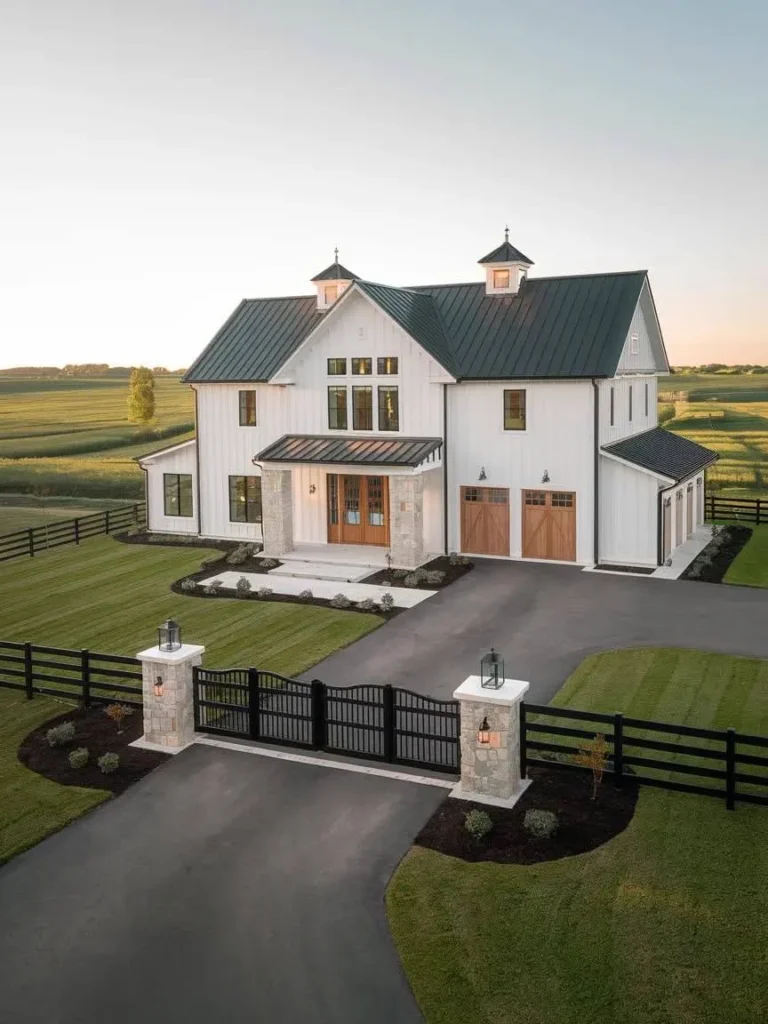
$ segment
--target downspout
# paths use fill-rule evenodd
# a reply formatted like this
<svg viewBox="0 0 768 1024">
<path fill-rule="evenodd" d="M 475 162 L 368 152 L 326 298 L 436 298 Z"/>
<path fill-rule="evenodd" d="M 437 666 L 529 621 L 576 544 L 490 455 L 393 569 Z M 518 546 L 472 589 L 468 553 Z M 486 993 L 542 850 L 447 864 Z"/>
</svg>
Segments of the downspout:
<svg viewBox="0 0 768 1024">
<path fill-rule="evenodd" d="M 198 394 L 197 388 L 192 387 L 195 398 L 195 447 L 196 469 L 196 495 L 198 536 L 202 536 L 201 505 L 201 485 L 200 462 L 199 421 Z"/>
<path fill-rule="evenodd" d="M 448 386 L 445 382 L 443 385 L 443 443 L 442 452 L 443 474 L 443 516 L 444 544 L 445 554 L 448 555 L 448 526 L 449 522 L 448 505 L 448 475 L 447 452 L 447 429 L 448 425 L 447 402 L 447 390 Z"/>
<path fill-rule="evenodd" d="M 593 426 L 594 430 L 594 509 L 593 520 L 594 524 L 593 545 L 593 556 L 595 565 L 599 565 L 600 500 L 599 477 L 600 443 L 600 425 L 599 414 L 600 410 L 599 395 L 599 385 L 596 379 L 592 377 L 593 393 L 594 397 L 593 406 L 594 422 Z"/>
<path fill-rule="evenodd" d="M 657 496 L 657 565 L 661 566 L 663 562 L 663 512 L 664 490 L 659 490 Z"/>
</svg>

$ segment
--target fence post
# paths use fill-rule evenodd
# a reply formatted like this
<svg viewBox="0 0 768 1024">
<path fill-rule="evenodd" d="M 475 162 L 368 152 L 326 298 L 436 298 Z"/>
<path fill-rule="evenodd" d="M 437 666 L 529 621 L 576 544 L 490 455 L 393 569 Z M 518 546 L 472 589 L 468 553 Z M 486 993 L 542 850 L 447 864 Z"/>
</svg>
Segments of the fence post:
<svg viewBox="0 0 768 1024">
<path fill-rule="evenodd" d="M 105 513 L 105 532 L 108 536 L 110 532 L 110 510 L 106 508 Z"/>
<path fill-rule="evenodd" d="M 756 501 L 755 516 L 755 524 L 760 526 L 761 520 L 761 499 L 757 497 Z"/>
<path fill-rule="evenodd" d="M 79 545 L 80 541 L 79 532 L 79 518 L 75 518 L 73 521 L 74 531 L 74 542 Z"/>
<path fill-rule="evenodd" d="M 90 673 L 89 651 L 86 649 L 81 649 L 81 671 L 82 693 L 82 703 L 85 708 L 90 707 L 91 701 L 91 695 L 90 690 L 91 686 Z"/>
<path fill-rule="evenodd" d="M 734 728 L 728 728 L 726 734 L 726 806 L 728 810 L 733 810 L 735 806 L 736 786 L 735 774 L 736 764 L 735 750 L 736 742 L 736 734 Z"/>
<path fill-rule="evenodd" d="M 385 760 L 391 763 L 395 758 L 395 721 L 394 690 L 391 684 L 385 684 L 382 688 L 382 699 L 383 753 Z"/>
<path fill-rule="evenodd" d="M 26 698 L 29 700 L 33 699 L 34 694 L 33 685 L 33 673 L 32 650 L 32 644 L 28 642 L 24 644 L 24 666 L 25 686 Z"/>
<path fill-rule="evenodd" d="M 29 553 L 30 557 L 34 557 L 35 553 L 34 538 L 34 532 L 33 528 L 29 528 L 27 532 L 28 532 L 28 541 Z"/>
<path fill-rule="evenodd" d="M 620 713 L 615 713 L 614 718 L 613 753 L 614 771 L 614 785 L 620 788 L 623 784 L 623 774 L 624 770 L 623 753 L 623 715 Z"/>
<path fill-rule="evenodd" d="M 259 689 L 259 676 L 258 669 L 251 666 L 248 670 L 248 692 L 249 714 L 249 733 L 250 739 L 255 740 L 260 739 L 260 712 Z"/>
<path fill-rule="evenodd" d="M 324 749 L 326 745 L 326 688 L 324 683 L 317 679 L 311 681 L 311 706 L 312 728 L 312 746 L 316 749 Z"/>
<path fill-rule="evenodd" d="M 199 680 L 199 666 L 193 666 L 192 673 L 193 707 L 193 713 L 194 729 L 197 730 L 201 723 L 200 715 Z"/>
<path fill-rule="evenodd" d="M 526 719 L 526 708 L 524 700 L 521 700 L 519 704 L 520 765 L 520 775 L 522 781 L 527 778 L 527 742 Z"/>
</svg>

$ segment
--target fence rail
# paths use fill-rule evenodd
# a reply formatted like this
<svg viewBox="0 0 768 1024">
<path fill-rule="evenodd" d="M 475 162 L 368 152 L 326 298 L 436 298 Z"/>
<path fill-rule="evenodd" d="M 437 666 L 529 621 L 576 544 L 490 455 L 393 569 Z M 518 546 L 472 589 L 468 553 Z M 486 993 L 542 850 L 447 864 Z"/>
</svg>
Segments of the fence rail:
<svg viewBox="0 0 768 1024">
<path fill-rule="evenodd" d="M 559 741 L 561 737 L 590 741 L 598 732 L 604 736 L 609 746 L 607 771 L 611 773 L 616 784 L 621 786 L 630 773 L 633 782 L 671 790 L 724 798 L 728 809 L 733 809 L 737 801 L 768 805 L 768 757 L 758 751 L 768 752 L 768 738 L 740 733 L 733 729 L 717 730 L 631 718 L 621 714 L 609 715 L 526 703 L 522 703 L 520 714 L 521 773 L 524 778 L 529 766 L 543 766 L 579 771 L 590 771 L 572 760 L 579 747 Z M 591 729 L 555 724 L 557 720 L 576 721 L 593 724 Z M 665 759 L 651 755 L 656 751 L 672 756 Z M 744 765 L 763 771 L 742 771 Z"/>
<path fill-rule="evenodd" d="M 146 521 L 146 506 L 144 501 L 105 510 L 67 520 L 59 520 L 51 523 L 25 529 L 0 536 L 0 562 L 21 557 L 33 557 L 42 551 L 80 542 L 94 536 L 116 532 L 134 526 L 143 526 Z"/>
<path fill-rule="evenodd" d="M 0 687 L 23 691 L 29 700 L 38 694 L 74 699 L 87 707 L 95 703 L 110 703 L 115 700 L 134 706 L 142 706 L 141 665 L 138 659 L 91 651 L 87 649 L 75 650 L 6 641 L 0 641 Z"/>
<path fill-rule="evenodd" d="M 768 523 L 768 499 L 752 498 L 731 498 L 708 494 L 705 499 L 705 516 L 707 520 L 725 519 L 734 520 L 757 525 Z"/>
</svg>

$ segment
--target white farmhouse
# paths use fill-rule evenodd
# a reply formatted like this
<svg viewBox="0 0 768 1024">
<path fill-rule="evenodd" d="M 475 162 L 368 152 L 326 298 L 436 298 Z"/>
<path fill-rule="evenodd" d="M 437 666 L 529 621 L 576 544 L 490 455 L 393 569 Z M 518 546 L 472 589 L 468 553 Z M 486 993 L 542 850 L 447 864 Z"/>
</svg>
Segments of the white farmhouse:
<svg viewBox="0 0 768 1024">
<path fill-rule="evenodd" d="M 486 280 L 471 283 L 400 288 L 364 281 L 336 261 L 314 278 L 316 295 L 243 300 L 185 375 L 196 397 L 196 438 L 139 459 L 146 474 L 149 530 L 260 542 L 273 557 L 311 550 L 315 559 L 339 544 L 358 564 L 380 564 L 388 551 L 394 566 L 412 567 L 449 550 L 501 558 L 654 567 L 662 563 L 704 518 L 704 471 L 717 457 L 713 452 L 657 426 L 657 378 L 670 370 L 646 271 L 539 278 L 528 275 L 533 263 L 506 240 L 480 261 Z"/>
</svg>

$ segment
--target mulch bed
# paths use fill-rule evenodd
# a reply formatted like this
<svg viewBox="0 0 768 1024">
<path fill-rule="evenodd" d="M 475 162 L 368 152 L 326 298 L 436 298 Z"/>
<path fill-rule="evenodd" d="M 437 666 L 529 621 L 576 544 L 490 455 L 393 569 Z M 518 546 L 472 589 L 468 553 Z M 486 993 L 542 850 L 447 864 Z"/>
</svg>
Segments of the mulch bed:
<svg viewBox="0 0 768 1024">
<path fill-rule="evenodd" d="M 452 565 L 448 556 L 442 555 L 419 567 L 423 570 L 439 570 L 445 572 L 445 577 L 442 582 L 437 584 L 419 583 L 419 589 L 440 590 L 459 579 L 471 570 L 475 566 L 471 562 L 461 565 Z M 406 575 L 403 570 L 381 569 L 359 581 L 366 584 L 387 585 L 399 588 L 406 587 L 404 580 Z"/>
<path fill-rule="evenodd" d="M 683 579 L 712 583 L 721 583 L 730 565 L 752 536 L 752 528 L 739 525 L 723 526 L 719 533 L 699 554 L 679 577 Z"/>
<path fill-rule="evenodd" d="M 200 538 L 196 535 L 183 535 L 155 534 L 143 531 L 138 533 L 130 533 L 126 532 L 110 534 L 114 539 L 121 543 L 154 546 L 167 546 L 205 548 L 210 548 L 228 553 L 244 542 Z"/>
<path fill-rule="evenodd" d="M 438 808 L 416 838 L 416 844 L 470 862 L 487 861 L 526 864 L 559 859 L 589 851 L 605 843 L 624 830 L 632 820 L 637 799 L 637 785 L 628 780 L 620 790 L 615 787 L 611 779 L 605 779 L 599 787 L 596 799 L 591 801 L 592 774 L 562 769 L 529 768 L 529 774 L 533 781 L 515 806 L 509 809 L 449 798 Z M 533 808 L 548 810 L 557 814 L 560 824 L 555 836 L 548 839 L 532 839 L 523 828 L 523 819 L 526 811 Z M 487 812 L 494 823 L 493 829 L 479 842 L 464 829 L 465 813 L 474 808 Z"/>
<path fill-rule="evenodd" d="M 595 567 L 598 571 L 615 572 L 649 575 L 656 571 L 656 568 L 619 565 L 600 564 Z"/>
<path fill-rule="evenodd" d="M 123 734 L 118 734 L 115 723 L 104 713 L 104 704 L 87 709 L 77 708 L 48 721 L 28 735 L 19 747 L 18 759 L 27 768 L 59 784 L 104 790 L 119 794 L 167 760 L 171 755 L 127 746 L 143 734 L 143 721 L 141 709 L 137 708 L 125 722 Z M 52 727 L 67 721 L 74 721 L 76 729 L 75 740 L 67 746 L 50 747 L 46 739 L 46 732 Z M 121 759 L 117 771 L 104 775 L 97 766 L 98 757 L 107 752 L 117 753 Z M 68 754 L 77 747 L 87 747 L 90 755 L 87 765 L 78 769 L 70 768 Z"/>
</svg>

